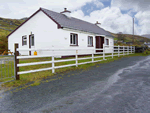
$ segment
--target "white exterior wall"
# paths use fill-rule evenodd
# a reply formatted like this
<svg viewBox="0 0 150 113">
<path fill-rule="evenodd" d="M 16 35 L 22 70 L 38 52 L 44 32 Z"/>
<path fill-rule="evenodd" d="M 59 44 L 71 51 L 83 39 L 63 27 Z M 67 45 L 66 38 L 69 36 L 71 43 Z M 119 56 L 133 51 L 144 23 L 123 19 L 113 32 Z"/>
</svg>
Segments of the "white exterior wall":
<svg viewBox="0 0 150 113">
<path fill-rule="evenodd" d="M 8 49 L 10 49 L 10 51 L 14 52 L 14 43 L 19 43 L 19 48 L 22 49 L 28 49 L 29 47 L 29 37 L 30 33 L 34 34 L 34 46 L 31 46 L 31 48 L 40 49 L 46 48 L 49 49 L 55 48 L 62 49 L 60 48 L 71 49 L 94 49 L 96 44 L 95 39 L 95 35 L 93 34 L 83 32 L 75 31 L 76 30 L 59 29 L 57 28 L 57 24 L 53 21 L 46 15 L 41 11 L 40 11 L 24 24 L 8 37 Z M 70 33 L 73 33 L 78 34 L 78 45 L 80 46 L 70 46 Z M 76 53 L 76 51 L 58 51 L 53 53 L 58 54 L 62 54 L 71 55 Z M 93 47 L 88 47 L 88 36 L 93 36 Z M 25 36 L 23 35 L 27 35 L 27 45 L 22 46 L 22 36 Z M 48 54 L 52 54 L 52 52 L 50 51 L 37 51 L 38 56 L 39 55 Z M 22 55 L 29 55 L 29 52 L 27 51 L 20 51 L 18 52 Z M 93 51 L 87 50 L 88 51 L 83 50 L 85 51 L 78 51 L 78 53 L 82 53 L 89 54 Z M 113 45 L 113 38 L 109 37 L 105 37 L 108 38 L 109 38 L 109 44 L 112 45 Z M 34 51 L 32 51 L 31 54 L 32 56 Z M 109 51 L 108 51 L 106 52 L 111 52 Z"/>
</svg>

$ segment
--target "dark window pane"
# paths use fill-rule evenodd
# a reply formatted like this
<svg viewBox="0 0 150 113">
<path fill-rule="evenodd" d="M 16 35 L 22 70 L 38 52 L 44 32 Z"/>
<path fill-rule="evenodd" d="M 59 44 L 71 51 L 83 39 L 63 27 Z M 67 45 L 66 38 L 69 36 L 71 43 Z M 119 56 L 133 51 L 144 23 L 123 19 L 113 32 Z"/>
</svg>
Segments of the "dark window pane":
<svg viewBox="0 0 150 113">
<path fill-rule="evenodd" d="M 73 44 L 75 44 L 75 40 L 76 36 L 74 33 L 73 38 Z"/>
<path fill-rule="evenodd" d="M 90 37 L 90 45 L 92 45 L 92 37 Z"/>
<path fill-rule="evenodd" d="M 109 41 L 110 40 L 106 39 L 106 45 L 109 45 Z"/>
<path fill-rule="evenodd" d="M 24 41 L 24 45 L 27 45 L 27 43 L 28 42 Z"/>
<path fill-rule="evenodd" d="M 89 36 L 88 39 L 88 45 L 92 46 L 93 38 L 94 37 Z"/>
<path fill-rule="evenodd" d="M 30 38 L 32 39 L 31 43 L 32 41 L 32 46 L 34 46 L 34 35 Z"/>
<path fill-rule="evenodd" d="M 27 37 L 25 36 L 21 37 L 24 39 L 21 40 L 23 40 L 22 44 L 23 43 L 22 45 L 27 45 Z"/>
<path fill-rule="evenodd" d="M 72 33 L 70 36 L 70 42 L 72 45 Z"/>
</svg>

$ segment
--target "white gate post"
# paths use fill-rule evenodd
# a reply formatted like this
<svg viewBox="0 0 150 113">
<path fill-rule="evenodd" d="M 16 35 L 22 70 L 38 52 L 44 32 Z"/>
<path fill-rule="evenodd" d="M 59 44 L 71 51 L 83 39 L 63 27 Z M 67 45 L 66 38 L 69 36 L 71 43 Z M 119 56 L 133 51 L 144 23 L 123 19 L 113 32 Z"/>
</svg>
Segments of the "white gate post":
<svg viewBox="0 0 150 113">
<path fill-rule="evenodd" d="M 78 55 L 78 50 L 76 50 L 76 67 L 78 67 L 78 56 L 77 53 Z"/>
<path fill-rule="evenodd" d="M 123 47 L 123 57 L 124 55 L 124 45 Z"/>
<path fill-rule="evenodd" d="M 55 73 L 55 69 L 54 62 L 54 56 L 52 56 L 52 73 Z"/>
<path fill-rule="evenodd" d="M 103 60 L 105 60 L 105 45 L 103 43 Z"/>
<path fill-rule="evenodd" d="M 114 47 L 114 46 L 112 46 L 112 57 L 113 59 Z"/>
<path fill-rule="evenodd" d="M 129 45 L 128 47 L 128 56 L 129 54 Z"/>
<path fill-rule="evenodd" d="M 131 55 L 132 53 L 132 45 L 131 47 Z"/>
<path fill-rule="evenodd" d="M 96 50 L 93 50 L 92 55 L 92 62 L 94 62 L 94 51 Z"/>
<path fill-rule="evenodd" d="M 118 58 L 120 56 L 119 53 L 120 52 L 119 49 L 119 44 L 118 47 Z"/>
</svg>

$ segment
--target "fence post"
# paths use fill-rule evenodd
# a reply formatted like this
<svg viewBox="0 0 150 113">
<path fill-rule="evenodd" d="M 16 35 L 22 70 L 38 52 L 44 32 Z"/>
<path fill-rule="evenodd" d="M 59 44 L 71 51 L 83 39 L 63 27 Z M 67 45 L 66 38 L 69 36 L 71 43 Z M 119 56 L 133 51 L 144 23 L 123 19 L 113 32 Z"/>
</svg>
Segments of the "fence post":
<svg viewBox="0 0 150 113">
<path fill-rule="evenodd" d="M 135 52 L 135 45 L 134 47 L 134 54 Z"/>
<path fill-rule="evenodd" d="M 78 67 L 78 56 L 77 53 L 78 55 L 78 50 L 76 50 L 76 67 Z"/>
<path fill-rule="evenodd" d="M 114 46 L 112 46 L 112 57 L 113 59 L 114 47 Z"/>
<path fill-rule="evenodd" d="M 123 47 L 123 57 L 124 55 L 124 45 Z"/>
<path fill-rule="evenodd" d="M 55 69 L 54 60 L 54 56 L 52 56 L 52 73 L 55 73 Z"/>
<path fill-rule="evenodd" d="M 118 47 L 118 58 L 120 55 L 119 54 L 120 50 L 119 49 L 119 44 Z"/>
<path fill-rule="evenodd" d="M 94 62 L 94 51 L 93 49 L 92 56 L 92 62 Z"/>
<path fill-rule="evenodd" d="M 103 60 L 105 60 L 105 45 L 103 43 Z"/>
<path fill-rule="evenodd" d="M 129 54 L 129 45 L 128 47 L 128 56 Z"/>
<path fill-rule="evenodd" d="M 14 72 L 15 70 L 15 76 L 16 80 L 20 80 L 20 77 L 18 73 L 19 71 L 19 67 L 17 67 L 17 64 L 19 64 L 19 59 L 17 59 L 17 56 L 19 56 L 19 51 L 18 53 L 17 49 L 19 46 L 18 42 L 17 44 L 16 42 L 14 46 L 15 46 L 14 50 L 15 48 L 14 52 L 15 50 L 14 56 L 15 54 L 15 67 Z"/>
<path fill-rule="evenodd" d="M 132 53 L 132 45 L 131 47 L 131 55 Z"/>
</svg>

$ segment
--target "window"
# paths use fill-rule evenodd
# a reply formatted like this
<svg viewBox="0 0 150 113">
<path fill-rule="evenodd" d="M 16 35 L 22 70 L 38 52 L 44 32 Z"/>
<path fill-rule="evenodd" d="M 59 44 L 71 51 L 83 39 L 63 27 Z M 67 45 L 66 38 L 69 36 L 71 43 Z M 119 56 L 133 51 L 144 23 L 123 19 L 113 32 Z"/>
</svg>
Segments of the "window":
<svg viewBox="0 0 150 113">
<path fill-rule="evenodd" d="M 106 39 L 106 45 L 109 45 L 109 39 Z"/>
<path fill-rule="evenodd" d="M 34 46 L 34 34 L 32 34 L 31 37 L 31 46 Z"/>
<path fill-rule="evenodd" d="M 74 45 L 77 46 L 78 44 L 78 35 L 76 34 L 71 33 L 70 36 L 70 45 Z"/>
<path fill-rule="evenodd" d="M 88 36 L 88 46 L 93 46 L 93 37 L 92 36 Z"/>
<path fill-rule="evenodd" d="M 27 45 L 27 36 L 25 35 L 26 36 L 22 36 L 22 46 Z"/>
</svg>

